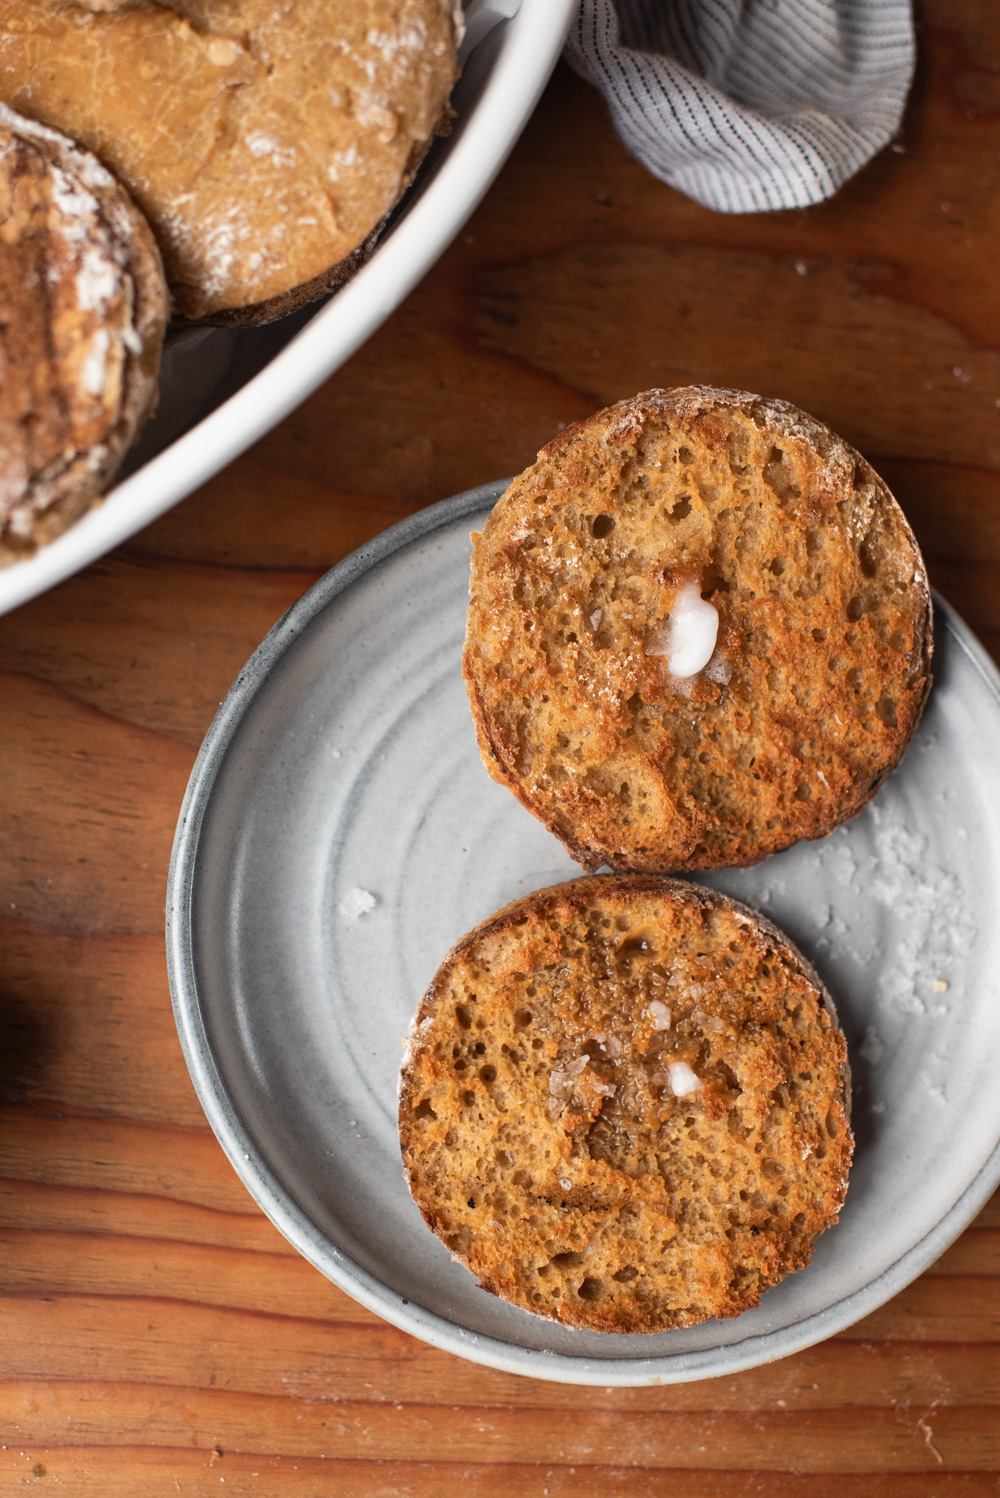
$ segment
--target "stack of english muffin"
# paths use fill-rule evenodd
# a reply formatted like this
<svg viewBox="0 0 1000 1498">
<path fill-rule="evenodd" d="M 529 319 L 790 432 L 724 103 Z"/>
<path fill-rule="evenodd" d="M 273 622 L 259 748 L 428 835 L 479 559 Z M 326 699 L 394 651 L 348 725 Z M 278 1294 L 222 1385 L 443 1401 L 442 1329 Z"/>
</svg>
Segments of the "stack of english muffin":
<svg viewBox="0 0 1000 1498">
<path fill-rule="evenodd" d="M 32 0 L 0 0 L 0 94 L 4 151 L 0 165 L 0 266 L 8 375 L 0 386 L 0 564 L 24 556 L 66 528 L 103 491 L 155 401 L 155 385 L 167 316 L 178 322 L 259 323 L 282 315 L 342 283 L 371 251 L 387 215 L 412 178 L 436 130 L 446 126 L 461 21 L 451 0 L 300 0 L 233 0 L 221 7 L 194 0 Z"/>
</svg>

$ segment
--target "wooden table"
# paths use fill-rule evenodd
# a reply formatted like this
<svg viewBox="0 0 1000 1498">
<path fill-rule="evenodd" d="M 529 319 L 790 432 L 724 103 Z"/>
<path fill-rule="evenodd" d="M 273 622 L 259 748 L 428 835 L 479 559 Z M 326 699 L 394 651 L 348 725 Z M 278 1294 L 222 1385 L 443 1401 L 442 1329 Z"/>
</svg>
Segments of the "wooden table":
<svg viewBox="0 0 1000 1498">
<path fill-rule="evenodd" d="M 996 653 L 1000 645 L 1000 11 L 990 0 L 925 2 L 920 75 L 899 139 L 829 204 L 801 213 L 715 217 L 657 182 L 624 154 L 597 94 L 561 69 L 511 161 L 471 225 L 404 306 L 347 367 L 250 453 L 124 549 L 0 623 L 0 1291 L 0 1492 L 53 1483 L 75 1495 L 217 1494 L 365 1498 L 509 1495 L 513 1498 L 696 1498 L 987 1495 L 1000 1488 L 1000 1204 L 996 1201 L 926 1275 L 868 1320 L 800 1356 L 736 1377 L 661 1389 L 588 1390 L 503 1376 L 431 1350 L 360 1309 L 301 1260 L 255 1208 L 209 1132 L 187 1077 L 171 1020 L 161 929 L 172 827 L 199 742 L 235 673 L 275 620 L 325 569 L 375 532 L 430 501 L 521 468 L 562 425 L 636 389 L 702 380 L 782 395 L 815 412 L 863 449 L 894 485 L 924 544 L 933 578 Z"/>
</svg>

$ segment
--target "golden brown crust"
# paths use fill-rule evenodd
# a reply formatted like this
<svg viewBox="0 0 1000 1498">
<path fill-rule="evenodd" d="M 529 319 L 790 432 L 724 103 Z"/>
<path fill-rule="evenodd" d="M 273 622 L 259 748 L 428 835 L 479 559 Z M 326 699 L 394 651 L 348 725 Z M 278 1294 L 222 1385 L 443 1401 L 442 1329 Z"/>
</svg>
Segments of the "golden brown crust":
<svg viewBox="0 0 1000 1498">
<path fill-rule="evenodd" d="M 817 1235 L 837 1219 L 852 1152 L 846 1047 L 819 979 L 786 937 L 737 902 L 687 883 L 649 874 L 578 879 L 515 901 L 461 940 L 442 964 L 415 1016 L 400 1088 L 400 1137 L 408 1185 L 428 1225 L 489 1290 L 523 1308 L 573 1326 L 616 1332 L 651 1332 L 742 1313 L 785 1274 L 808 1263 Z"/>
<path fill-rule="evenodd" d="M 389 215 L 387 214 L 373 232 L 354 250 L 342 260 L 319 275 L 281 295 L 244 306 L 223 309 L 199 318 L 175 317 L 175 323 L 208 326 L 261 326 L 287 316 L 336 290 L 353 277 L 373 253 Z M 401 193 L 408 184 L 403 183 Z"/>
<path fill-rule="evenodd" d="M 169 302 L 158 250 L 148 226 L 128 195 L 95 158 L 61 136 L 0 106 L 0 300 L 3 379 L 0 383 L 0 565 L 22 558 L 67 528 L 102 493 L 155 401 L 156 383 Z"/>
<path fill-rule="evenodd" d="M 256 323 L 270 320 L 339 284 L 356 266 L 413 173 L 444 114 L 455 75 L 456 22 L 452 0 L 297 0 L 293 7 L 275 0 L 33 0 L 0 0 L 0 97 L 25 113 L 64 131 L 93 150 L 131 190 L 157 234 L 181 319 Z"/>
<path fill-rule="evenodd" d="M 930 687 L 931 604 L 926 572 L 910 527 L 885 484 L 854 449 L 795 407 L 742 392 L 693 387 L 644 393 L 566 429 L 502 495 L 475 546 L 464 672 L 483 759 L 490 773 L 553 831 L 585 867 L 684 871 L 750 864 L 800 839 L 821 837 L 861 808 L 902 758 Z M 719 615 L 718 645 L 708 666 L 690 679 L 673 679 L 659 644 L 682 587 L 693 582 Z"/>
</svg>

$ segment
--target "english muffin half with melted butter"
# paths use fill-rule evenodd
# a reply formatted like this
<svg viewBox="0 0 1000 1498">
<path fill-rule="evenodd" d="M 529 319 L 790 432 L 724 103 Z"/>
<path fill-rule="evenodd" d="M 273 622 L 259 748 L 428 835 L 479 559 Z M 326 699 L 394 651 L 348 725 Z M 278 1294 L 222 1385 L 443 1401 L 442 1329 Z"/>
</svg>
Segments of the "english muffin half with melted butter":
<svg viewBox="0 0 1000 1498">
<path fill-rule="evenodd" d="M 429 1226 L 489 1292 L 567 1325 L 611 1332 L 654 1332 L 747 1311 L 784 1275 L 809 1263 L 816 1236 L 838 1219 L 853 1149 L 845 1041 L 817 976 L 781 932 L 729 898 L 662 876 L 614 875 L 580 879 L 518 900 L 464 938 L 442 964 L 415 1016 L 401 1086 L 399 1118 L 404 1165 L 411 1192 Z"/>
<path fill-rule="evenodd" d="M 555 833 L 586 869 L 687 871 L 751 864 L 803 838 L 819 838 L 860 810 L 902 758 L 929 692 L 932 633 L 930 590 L 917 543 L 892 493 L 861 455 L 819 422 L 784 402 L 735 391 L 692 387 L 640 394 L 565 430 L 502 495 L 474 546 L 464 672 L 485 767 Z"/>
</svg>

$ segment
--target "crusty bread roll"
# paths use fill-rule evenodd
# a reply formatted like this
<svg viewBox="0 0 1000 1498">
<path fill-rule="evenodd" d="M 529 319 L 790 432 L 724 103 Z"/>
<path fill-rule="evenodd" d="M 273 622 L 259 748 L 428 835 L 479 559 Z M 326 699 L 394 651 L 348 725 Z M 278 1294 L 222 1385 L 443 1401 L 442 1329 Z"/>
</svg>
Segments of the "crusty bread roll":
<svg viewBox="0 0 1000 1498">
<path fill-rule="evenodd" d="M 103 490 L 152 407 L 169 302 L 159 255 L 148 226 L 126 192 L 88 151 L 0 105 L 0 460 L 0 565 L 19 559 L 64 530 Z"/>
<path fill-rule="evenodd" d="M 485 765 L 590 868 L 686 871 L 753 863 L 799 839 L 821 837 L 860 809 L 898 763 L 917 723 L 930 685 L 931 603 L 924 565 L 910 528 L 885 484 L 858 453 L 818 422 L 788 404 L 740 392 L 695 387 L 647 393 L 619 403 L 564 431 L 502 495 L 475 544 L 464 671 Z"/>
<path fill-rule="evenodd" d="M 788 1272 L 808 1264 L 816 1236 L 838 1218 L 852 1153 L 846 1046 L 816 974 L 780 932 L 735 901 L 683 882 L 647 874 L 582 878 L 516 901 L 463 939 L 442 964 L 416 1014 L 402 1076 L 399 1117 L 403 1158 L 411 1192 L 428 1225 L 492 1293 L 568 1325 L 615 1332 L 652 1332 L 740 1314 Z"/>
<path fill-rule="evenodd" d="M 405 188 L 445 112 L 455 73 L 456 8 L 450 0 L 126 0 L 0 0 L 0 99 L 85 144 L 126 184 L 149 219 L 159 240 L 177 312 L 186 319 L 254 322 L 277 316 L 339 284 L 371 247 L 377 228 Z"/>
</svg>

